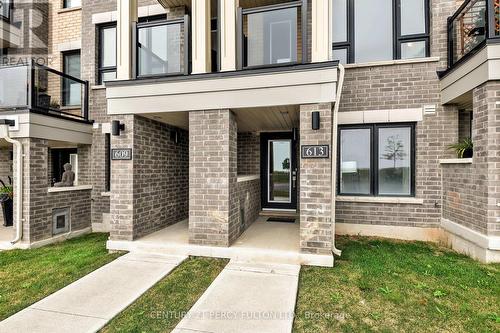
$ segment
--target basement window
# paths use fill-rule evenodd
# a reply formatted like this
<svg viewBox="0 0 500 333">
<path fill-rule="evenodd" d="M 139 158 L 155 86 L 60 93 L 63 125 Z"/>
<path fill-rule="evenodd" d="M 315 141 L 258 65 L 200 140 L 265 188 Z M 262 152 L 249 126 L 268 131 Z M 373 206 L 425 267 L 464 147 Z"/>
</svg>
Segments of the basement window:
<svg viewBox="0 0 500 333">
<path fill-rule="evenodd" d="M 69 232 L 70 228 L 70 209 L 68 208 L 63 208 L 59 209 L 54 209 L 52 213 L 53 221 L 53 235 L 56 235 Z"/>
<path fill-rule="evenodd" d="M 415 124 L 373 124 L 372 125 L 342 126 L 339 131 L 339 163 L 338 170 L 339 187 L 338 191 L 340 195 L 377 196 L 395 196 L 399 197 L 414 196 L 415 192 Z"/>
</svg>

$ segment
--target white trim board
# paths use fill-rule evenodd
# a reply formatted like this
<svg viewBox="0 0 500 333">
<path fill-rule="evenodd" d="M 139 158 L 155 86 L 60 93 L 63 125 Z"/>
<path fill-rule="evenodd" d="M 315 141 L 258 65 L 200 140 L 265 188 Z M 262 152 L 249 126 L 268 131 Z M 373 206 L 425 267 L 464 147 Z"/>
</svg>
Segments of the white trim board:
<svg viewBox="0 0 500 333">
<path fill-rule="evenodd" d="M 382 110 L 371 110 L 359 111 L 339 112 L 338 117 L 338 125 L 371 123 L 384 123 L 407 122 L 418 122 L 423 120 L 423 107 L 421 108 L 400 109 Z"/>
</svg>

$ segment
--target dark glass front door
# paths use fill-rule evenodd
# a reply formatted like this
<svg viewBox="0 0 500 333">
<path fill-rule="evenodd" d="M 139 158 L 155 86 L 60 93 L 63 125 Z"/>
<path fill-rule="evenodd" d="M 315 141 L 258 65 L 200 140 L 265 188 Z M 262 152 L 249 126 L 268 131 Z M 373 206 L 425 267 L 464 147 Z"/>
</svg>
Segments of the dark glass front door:
<svg viewBox="0 0 500 333">
<path fill-rule="evenodd" d="M 263 209 L 288 209 L 293 210 L 297 208 L 297 169 L 296 144 L 292 132 L 284 133 L 261 133 L 261 155 L 262 205 Z"/>
</svg>

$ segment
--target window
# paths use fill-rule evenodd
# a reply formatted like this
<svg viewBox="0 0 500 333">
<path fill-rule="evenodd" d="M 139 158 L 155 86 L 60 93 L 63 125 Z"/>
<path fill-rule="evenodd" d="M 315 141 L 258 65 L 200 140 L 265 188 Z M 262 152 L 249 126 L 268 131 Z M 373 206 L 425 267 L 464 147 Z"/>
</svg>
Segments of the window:
<svg viewBox="0 0 500 333">
<path fill-rule="evenodd" d="M 77 106 L 81 105 L 82 85 L 78 82 L 69 78 L 65 77 L 63 80 L 62 94 L 63 106 Z M 76 78 L 80 78 L 81 74 L 80 51 L 73 51 L 71 52 L 63 53 L 63 72 L 66 74 Z"/>
<path fill-rule="evenodd" d="M 106 192 L 110 192 L 111 188 L 111 134 L 106 132 L 105 137 L 105 161 L 106 159 L 105 168 L 105 190 Z"/>
<path fill-rule="evenodd" d="M 72 8 L 81 7 L 82 0 L 64 0 L 63 3 L 63 7 L 66 8 Z"/>
<path fill-rule="evenodd" d="M 339 194 L 348 195 L 403 196 L 414 196 L 414 190 L 415 132 L 415 124 L 376 124 L 374 125 L 346 126 L 340 127 L 339 136 Z"/>
<path fill-rule="evenodd" d="M 417 58 L 429 56 L 429 0 L 333 0 L 333 29 L 332 33 L 333 39 L 333 57 L 343 63 L 357 63 L 403 59 Z"/>
<path fill-rule="evenodd" d="M 106 81 L 114 80 L 116 79 L 117 65 L 117 48 L 116 23 L 111 25 L 101 26 L 99 29 L 99 56 L 98 83 L 101 84 Z"/>
<path fill-rule="evenodd" d="M 75 184 L 77 184 L 78 163 L 77 152 L 77 148 L 58 148 L 54 149 L 50 149 L 51 169 L 51 179 L 52 185 L 57 182 L 61 182 L 64 171 L 64 164 L 69 163 L 72 165 L 72 170 L 75 174 Z"/>
<path fill-rule="evenodd" d="M 11 0 L 2 0 L 4 1 L 0 1 L 0 18 L 10 21 L 11 11 Z"/>
</svg>

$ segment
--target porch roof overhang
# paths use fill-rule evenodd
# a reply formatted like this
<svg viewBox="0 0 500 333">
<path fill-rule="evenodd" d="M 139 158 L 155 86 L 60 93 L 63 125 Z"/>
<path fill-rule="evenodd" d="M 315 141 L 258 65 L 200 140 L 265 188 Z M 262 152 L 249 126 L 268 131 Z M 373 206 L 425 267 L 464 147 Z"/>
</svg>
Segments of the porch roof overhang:
<svg viewBox="0 0 500 333">
<path fill-rule="evenodd" d="M 87 122 L 78 121 L 50 116 L 33 112 L 29 110 L 14 110 L 12 111 L 4 111 L 0 112 L 0 119 L 7 119 L 15 121 L 15 125 L 10 128 L 9 133 L 12 138 L 37 138 L 52 141 L 63 142 L 77 144 L 92 144 L 93 125 Z"/>
<path fill-rule="evenodd" d="M 440 80 L 441 98 L 442 104 L 456 104 L 467 108 L 472 106 L 472 90 L 484 83 L 491 80 L 500 80 L 500 43 L 485 43 L 484 47 L 479 50 L 474 54 L 444 73 Z"/>
<path fill-rule="evenodd" d="M 140 114 L 218 109 L 233 109 L 335 102 L 336 96 L 336 87 L 338 76 L 338 61 L 332 61 L 327 62 L 245 70 L 230 72 L 202 74 L 195 75 L 106 82 L 106 86 L 108 114 L 114 115 L 121 114 Z"/>
</svg>

